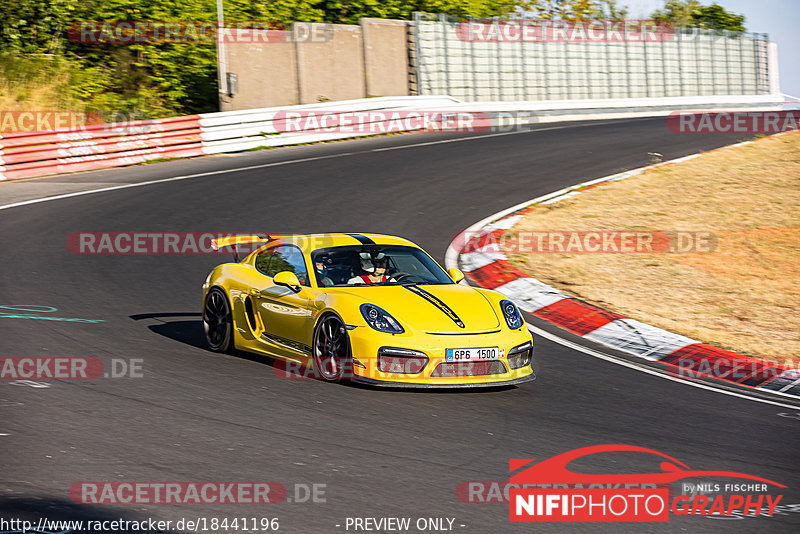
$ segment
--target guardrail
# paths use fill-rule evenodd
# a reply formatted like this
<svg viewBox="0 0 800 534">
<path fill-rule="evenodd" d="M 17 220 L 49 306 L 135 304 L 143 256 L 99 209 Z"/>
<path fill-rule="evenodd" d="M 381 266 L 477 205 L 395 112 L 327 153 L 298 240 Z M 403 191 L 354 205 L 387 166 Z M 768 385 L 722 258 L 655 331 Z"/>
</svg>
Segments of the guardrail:
<svg viewBox="0 0 800 534">
<path fill-rule="evenodd" d="M 239 151 L 262 147 L 274 147 L 372 135 L 368 133 L 325 131 L 325 127 L 317 130 L 299 132 L 293 131 L 280 131 L 275 117 L 287 111 L 300 112 L 310 112 L 317 111 L 335 115 L 356 112 L 406 110 L 443 109 L 462 102 L 447 96 L 428 96 L 426 97 L 384 97 L 325 103 L 216 113 L 201 115 L 200 121 L 203 131 L 204 151 L 208 154 Z"/>
<path fill-rule="evenodd" d="M 366 128 L 359 130 L 307 126 L 299 131 L 286 129 L 286 112 L 309 115 L 315 112 L 339 118 L 357 112 L 371 124 L 389 126 L 391 114 L 368 112 L 417 111 L 474 113 L 480 116 L 474 127 L 489 128 L 500 116 L 504 126 L 545 122 L 655 116 L 663 116 L 677 110 L 780 109 L 783 95 L 725 96 L 517 102 L 492 102 L 468 103 L 446 96 L 384 97 L 325 103 L 215 113 L 131 122 L 121 125 L 109 124 L 36 132 L 24 132 L 0 135 L 0 181 L 137 164 L 153 160 L 191 157 L 226 152 L 237 152 L 263 147 L 274 147 L 374 135 L 376 129 Z M 391 123 L 391 131 L 414 131 L 423 127 Z"/>
<path fill-rule="evenodd" d="M 742 96 L 716 95 L 717 96 L 605 99 L 566 100 L 524 101 L 514 102 L 502 101 L 458 104 L 447 109 L 471 109 L 488 113 L 504 111 L 527 112 L 535 113 L 538 122 L 560 122 L 564 121 L 666 116 L 675 111 L 722 111 L 736 109 L 761 110 L 780 110 L 785 98 L 781 95 L 746 95 Z"/>
</svg>

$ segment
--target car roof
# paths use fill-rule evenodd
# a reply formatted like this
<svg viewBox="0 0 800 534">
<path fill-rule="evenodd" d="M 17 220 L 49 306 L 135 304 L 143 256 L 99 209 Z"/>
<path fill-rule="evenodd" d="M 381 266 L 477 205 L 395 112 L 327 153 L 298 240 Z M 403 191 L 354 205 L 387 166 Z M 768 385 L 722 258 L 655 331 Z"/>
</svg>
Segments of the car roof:
<svg viewBox="0 0 800 534">
<path fill-rule="evenodd" d="M 332 247 L 376 244 L 377 245 L 400 245 L 420 248 L 416 244 L 404 238 L 380 234 L 364 233 L 324 233 L 320 234 L 288 235 L 276 236 L 276 239 L 270 241 L 264 248 L 271 247 L 278 244 L 291 244 L 297 246 L 306 254 L 318 249 Z"/>
</svg>

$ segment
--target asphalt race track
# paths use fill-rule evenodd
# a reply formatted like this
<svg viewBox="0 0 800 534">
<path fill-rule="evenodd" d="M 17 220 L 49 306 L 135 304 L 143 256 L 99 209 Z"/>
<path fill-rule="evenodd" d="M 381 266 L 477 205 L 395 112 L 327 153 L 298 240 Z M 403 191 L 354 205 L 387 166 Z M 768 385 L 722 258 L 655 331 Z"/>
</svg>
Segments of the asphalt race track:
<svg viewBox="0 0 800 534">
<path fill-rule="evenodd" d="M 75 190 L 207 172 L 199 177 L 73 197 L 0 210 L 0 305 L 52 306 L 51 316 L 103 320 L 95 323 L 0 317 L 0 356 L 91 356 L 109 363 L 112 358 L 141 359 L 142 378 L 50 381 L 47 388 L 0 380 L 0 517 L 97 519 L 279 517 L 281 532 L 345 532 L 346 517 L 455 518 L 453 530 L 468 533 L 525 532 L 718 532 L 800 532 L 800 509 L 769 518 L 672 517 L 669 523 L 510 524 L 507 504 L 461 503 L 455 491 L 461 481 L 507 481 L 509 458 L 544 459 L 575 448 L 608 443 L 637 445 L 661 451 L 697 469 L 737 471 L 775 480 L 787 486 L 781 505 L 800 504 L 800 416 L 784 408 L 707 391 L 624 368 L 538 337 L 535 361 L 538 380 L 515 388 L 452 392 L 378 390 L 306 380 L 279 380 L 270 361 L 247 355 L 219 355 L 205 350 L 200 319 L 200 287 L 209 270 L 229 256 L 199 255 L 77 255 L 66 248 L 72 232 L 228 232 L 245 231 L 303 233 L 334 231 L 387 233 L 409 237 L 441 260 L 453 235 L 495 211 L 566 186 L 651 163 L 649 152 L 659 152 L 667 160 L 742 140 L 733 135 L 678 135 L 669 131 L 663 118 L 549 126 L 527 132 L 486 136 L 403 135 L 158 164 L 20 182 L 0 184 L 0 204 Z M 295 484 L 325 484 L 324 502 L 287 502 L 271 506 L 123 505 L 78 506 L 68 499 L 69 486 L 81 481 L 279 481 L 294 495 Z M 627 458 L 618 465 L 620 473 L 648 472 L 659 466 L 650 459 Z"/>
</svg>

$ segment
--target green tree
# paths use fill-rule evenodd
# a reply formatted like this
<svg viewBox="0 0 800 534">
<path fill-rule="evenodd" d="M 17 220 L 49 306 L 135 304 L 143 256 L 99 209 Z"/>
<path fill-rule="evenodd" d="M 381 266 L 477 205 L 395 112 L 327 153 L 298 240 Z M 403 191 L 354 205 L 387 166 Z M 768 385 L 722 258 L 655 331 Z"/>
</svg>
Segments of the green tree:
<svg viewBox="0 0 800 534">
<path fill-rule="evenodd" d="M 700 6 L 692 15 L 692 20 L 697 26 L 709 29 L 742 32 L 746 31 L 744 24 L 745 20 L 745 16 L 729 12 L 718 4 L 715 3 L 709 6 Z"/>
<path fill-rule="evenodd" d="M 663 8 L 653 12 L 650 17 L 656 21 L 667 22 L 676 27 L 689 27 L 692 22 L 692 13 L 701 6 L 698 0 L 667 0 Z"/>
<path fill-rule="evenodd" d="M 616 0 L 601 0 L 598 4 L 594 18 L 598 19 L 615 20 L 623 20 L 627 18 L 628 14 L 628 10 L 626 6 L 619 6 Z"/>
<path fill-rule="evenodd" d="M 328 0 L 319 3 L 324 11 L 324 21 L 334 23 L 357 23 L 359 18 L 365 17 L 376 18 L 411 19 L 415 11 L 431 13 L 441 13 L 461 18 L 472 16 L 481 18 L 497 16 L 505 16 L 513 14 L 519 6 L 525 7 L 532 2 L 525 0 L 375 0 Z"/>
<path fill-rule="evenodd" d="M 667 0 L 663 9 L 657 10 L 650 16 L 655 20 L 667 22 L 676 27 L 695 27 L 707 29 L 742 32 L 746 31 L 745 24 L 745 16 L 729 12 L 717 3 L 707 6 L 701 5 L 698 0 Z"/>
<path fill-rule="evenodd" d="M 243 18 L 238 20 L 254 20 L 276 22 L 284 24 L 296 21 L 305 22 L 323 22 L 325 18 L 325 11 L 321 1 L 296 0 L 292 1 L 272 1 L 250 2 L 246 0 L 233 0 L 225 3 L 226 21 L 231 17 L 231 8 L 238 9 L 241 14 L 249 14 L 250 18 Z M 243 4 L 242 8 L 237 8 L 236 2 Z M 249 4 L 251 8 L 245 9 L 244 4 Z"/>
<path fill-rule="evenodd" d="M 0 48 L 4 51 L 17 51 L 23 53 L 54 53 L 58 51 L 62 42 L 64 32 L 71 22 L 77 4 L 76 0 L 0 0 Z"/>
<path fill-rule="evenodd" d="M 212 41 L 187 43 L 102 43 L 84 42 L 69 29 L 81 21 L 113 22 L 122 21 L 217 21 L 216 0 L 41 0 L 0 0 L 0 72 L 6 79 L 0 86 L 20 88 L 24 85 L 46 84 L 57 77 L 58 85 L 51 81 L 51 91 L 59 95 L 59 106 L 75 106 L 76 101 L 87 111 L 115 112 L 125 111 L 142 118 L 215 111 L 218 105 L 216 44 Z M 532 9 L 539 6 L 565 18 L 591 17 L 601 6 L 614 6 L 614 0 L 224 0 L 225 22 L 272 21 L 286 24 L 296 21 L 342 23 L 357 23 L 361 17 L 412 19 L 413 12 L 444 13 L 458 18 L 473 17 L 511 16 L 523 9 Z M 24 100 L 27 89 L 16 92 Z"/>
<path fill-rule="evenodd" d="M 600 20 L 604 19 L 621 20 L 627 16 L 627 8 L 619 7 L 616 0 L 532 0 L 524 6 L 534 18 L 549 20 L 552 19 L 577 21 Z"/>
<path fill-rule="evenodd" d="M 185 43 L 146 43 L 120 44 L 71 42 L 68 46 L 69 50 L 93 66 L 100 68 L 104 76 L 110 79 L 110 90 L 120 98 L 122 107 L 129 105 L 141 110 L 143 115 L 212 111 L 217 109 L 216 46 L 212 41 Z M 80 6 L 77 19 L 97 22 L 133 21 L 216 21 L 215 0 L 174 0 L 168 3 L 155 0 L 85 0 Z M 234 20 L 252 19 L 252 6 L 244 1 L 231 6 L 226 12 Z"/>
</svg>

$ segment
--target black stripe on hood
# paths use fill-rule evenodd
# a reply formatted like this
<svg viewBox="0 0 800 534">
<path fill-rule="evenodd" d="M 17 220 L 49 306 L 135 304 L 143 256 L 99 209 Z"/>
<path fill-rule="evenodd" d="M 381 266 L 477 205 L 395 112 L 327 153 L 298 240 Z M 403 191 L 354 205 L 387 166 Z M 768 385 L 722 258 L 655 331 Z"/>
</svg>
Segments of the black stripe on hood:
<svg viewBox="0 0 800 534">
<path fill-rule="evenodd" d="M 402 286 L 430 302 L 438 308 L 450 318 L 457 325 L 461 328 L 465 328 L 463 321 L 458 317 L 456 313 L 441 300 L 435 296 L 421 288 L 412 285 Z"/>
</svg>

